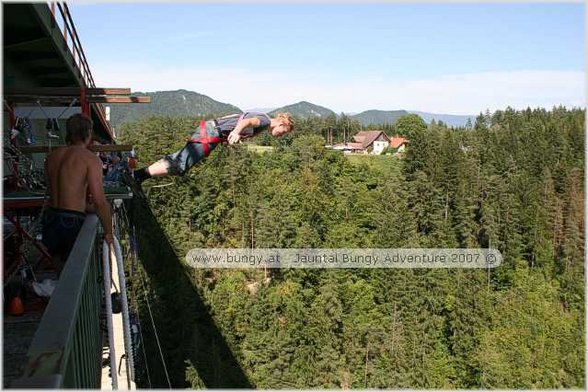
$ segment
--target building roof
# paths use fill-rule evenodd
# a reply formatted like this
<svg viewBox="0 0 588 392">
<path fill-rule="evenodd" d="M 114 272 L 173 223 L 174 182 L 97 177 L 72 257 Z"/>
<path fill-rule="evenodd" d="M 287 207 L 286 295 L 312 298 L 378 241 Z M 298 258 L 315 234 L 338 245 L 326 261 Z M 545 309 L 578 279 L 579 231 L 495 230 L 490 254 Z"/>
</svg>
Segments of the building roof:
<svg viewBox="0 0 588 392">
<path fill-rule="evenodd" d="M 356 142 L 351 142 L 346 145 L 351 149 L 356 150 L 362 150 L 365 148 L 362 143 Z"/>
<path fill-rule="evenodd" d="M 390 146 L 395 149 L 399 147 L 404 144 L 408 143 L 408 140 L 402 137 L 396 136 L 395 136 L 391 138 L 390 142 Z"/>
<path fill-rule="evenodd" d="M 337 144 L 332 147 L 335 150 L 362 150 L 364 149 L 361 143 L 350 142 L 346 144 L 341 143 Z"/>
<path fill-rule="evenodd" d="M 390 142 L 390 138 L 382 131 L 361 131 L 353 136 L 356 143 L 361 143 L 363 149 L 367 148 L 370 145 L 383 134 L 384 138 Z"/>
</svg>

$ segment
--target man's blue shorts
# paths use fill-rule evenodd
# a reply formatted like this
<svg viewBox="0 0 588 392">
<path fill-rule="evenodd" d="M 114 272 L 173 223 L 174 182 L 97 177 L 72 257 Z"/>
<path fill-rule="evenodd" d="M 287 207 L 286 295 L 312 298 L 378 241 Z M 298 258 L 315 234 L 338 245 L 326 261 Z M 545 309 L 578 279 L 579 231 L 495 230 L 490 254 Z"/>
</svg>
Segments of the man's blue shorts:
<svg viewBox="0 0 588 392">
<path fill-rule="evenodd" d="M 204 149 L 201 143 L 188 142 L 182 149 L 172 154 L 165 156 L 165 159 L 170 163 L 169 174 L 176 175 L 183 175 L 193 166 L 200 162 L 205 156 Z M 206 132 L 209 137 L 219 137 L 219 133 L 214 121 L 206 121 Z M 209 148 L 209 152 L 212 152 L 216 147 L 218 143 L 208 143 Z M 191 137 L 196 138 L 200 137 L 200 128 L 198 128 Z"/>
<path fill-rule="evenodd" d="M 46 209 L 43 219 L 42 241 L 52 256 L 61 255 L 63 260 L 67 260 L 79 233 L 85 219 L 86 214 L 82 212 L 72 210 L 53 208 Z"/>
</svg>

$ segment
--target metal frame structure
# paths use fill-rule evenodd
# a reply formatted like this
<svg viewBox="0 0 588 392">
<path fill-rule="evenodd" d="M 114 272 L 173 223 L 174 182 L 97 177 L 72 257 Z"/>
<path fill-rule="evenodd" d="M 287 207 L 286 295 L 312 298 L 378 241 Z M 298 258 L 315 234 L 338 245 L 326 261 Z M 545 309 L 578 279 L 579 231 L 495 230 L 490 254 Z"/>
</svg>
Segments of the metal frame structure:
<svg viewBox="0 0 588 392">
<path fill-rule="evenodd" d="M 128 103 L 149 103 L 150 97 L 132 97 L 129 88 L 97 88 L 69 9 L 65 2 L 45 3 L 3 3 L 4 40 L 3 45 L 4 77 L 3 105 L 5 126 L 13 127 L 19 110 L 26 106 L 63 107 L 79 107 L 81 112 L 89 115 L 94 120 L 94 133 L 102 141 L 114 143 L 113 131 L 107 119 L 103 104 Z M 101 279 L 98 218 L 94 215 L 88 215 L 59 278 L 59 282 L 48 303 L 27 354 L 28 362 L 22 377 L 7 385 L 11 387 L 64 388 L 99 388 L 101 380 L 103 337 L 100 318 L 104 296 Z M 4 211 L 26 213 L 43 208 L 45 196 L 33 195 L 24 198 L 5 194 L 3 201 Z M 47 152 L 56 146 L 15 146 L 24 154 Z M 94 147 L 94 151 L 130 151 L 132 146 L 111 145 Z M 115 198 L 133 197 L 126 189 L 124 194 L 117 194 Z M 17 235 L 26 237 L 27 233 L 16 230 Z M 13 360 L 5 351 L 4 360 Z"/>
<path fill-rule="evenodd" d="M 63 103 L 70 104 L 72 98 L 77 98 L 82 113 L 95 117 L 99 125 L 97 129 L 109 142 L 114 140 L 112 129 L 106 118 L 104 103 L 150 103 L 150 97 L 130 97 L 130 89 L 106 89 L 97 87 L 68 7 L 65 2 L 49 2 L 51 3 L 4 4 L 5 40 L 4 47 L 5 61 L 11 61 L 34 77 L 40 75 L 46 75 L 34 81 L 10 83 L 10 76 L 5 83 L 3 98 L 9 108 L 8 113 L 10 126 L 14 125 L 14 106 L 21 103 L 42 101 L 52 103 Z M 21 25 L 14 19 L 23 18 Z"/>
</svg>

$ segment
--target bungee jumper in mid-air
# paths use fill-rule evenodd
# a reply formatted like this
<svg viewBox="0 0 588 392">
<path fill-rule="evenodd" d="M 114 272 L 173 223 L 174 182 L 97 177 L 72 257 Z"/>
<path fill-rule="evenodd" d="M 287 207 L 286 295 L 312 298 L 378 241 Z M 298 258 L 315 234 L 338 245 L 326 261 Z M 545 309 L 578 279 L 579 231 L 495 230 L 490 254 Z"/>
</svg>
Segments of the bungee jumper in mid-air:
<svg viewBox="0 0 588 392">
<path fill-rule="evenodd" d="M 264 113 L 250 112 L 240 113 L 206 121 L 202 120 L 199 127 L 181 150 L 168 155 L 147 167 L 134 171 L 133 178 L 139 184 L 152 177 L 160 177 L 172 175 L 183 176 L 188 170 L 206 157 L 221 143 L 235 144 L 241 140 L 257 136 L 266 129 L 275 137 L 280 137 L 294 130 L 294 121 L 289 113 L 279 113 L 273 118 Z"/>
</svg>

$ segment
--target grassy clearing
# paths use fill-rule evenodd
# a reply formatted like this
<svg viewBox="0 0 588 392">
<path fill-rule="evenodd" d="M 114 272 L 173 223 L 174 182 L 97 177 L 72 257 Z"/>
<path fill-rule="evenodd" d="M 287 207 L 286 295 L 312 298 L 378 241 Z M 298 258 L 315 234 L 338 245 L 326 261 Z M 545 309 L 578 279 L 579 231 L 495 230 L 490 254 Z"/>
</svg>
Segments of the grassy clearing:
<svg viewBox="0 0 588 392">
<path fill-rule="evenodd" d="M 387 173 L 392 172 L 399 173 L 402 164 L 401 160 L 390 155 L 350 154 L 349 155 L 345 155 L 351 163 L 356 165 L 367 164 L 372 169 Z M 273 146 L 263 146 L 252 144 L 248 144 L 247 147 L 251 152 L 262 153 L 275 150 Z"/>
</svg>

